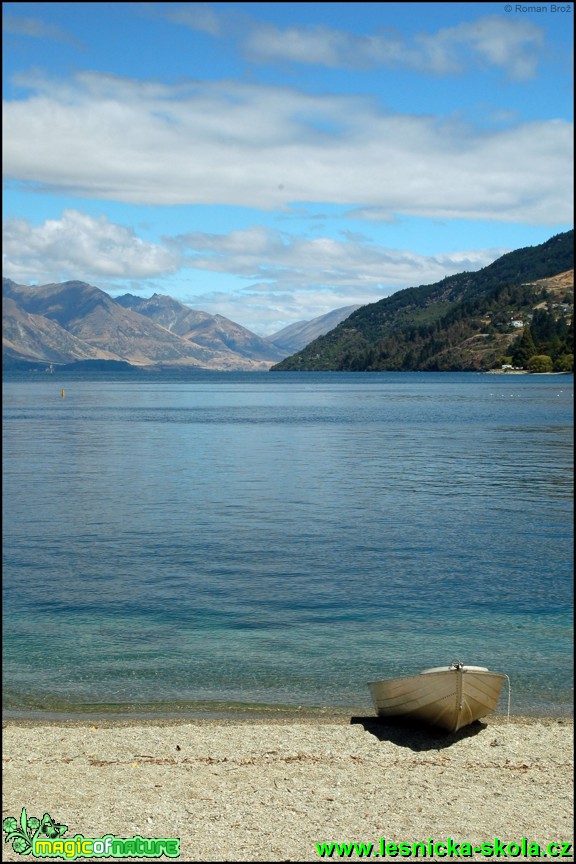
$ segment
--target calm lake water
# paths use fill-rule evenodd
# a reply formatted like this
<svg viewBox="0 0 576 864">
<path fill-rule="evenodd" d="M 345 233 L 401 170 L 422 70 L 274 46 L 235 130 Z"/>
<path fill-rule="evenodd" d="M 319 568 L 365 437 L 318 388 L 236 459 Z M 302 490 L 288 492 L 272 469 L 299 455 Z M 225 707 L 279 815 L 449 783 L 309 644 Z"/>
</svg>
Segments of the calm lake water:
<svg viewBox="0 0 576 864">
<path fill-rule="evenodd" d="M 6 716 L 123 712 L 202 715 L 223 713 L 234 707 L 340 708 L 373 713 L 367 682 L 461 660 L 509 674 L 512 713 L 571 714 L 573 670 L 573 377 L 429 373 L 209 373 L 186 377 L 91 380 L 40 374 L 3 383 L 4 684 Z M 504 691 L 499 710 L 507 710 Z"/>
</svg>

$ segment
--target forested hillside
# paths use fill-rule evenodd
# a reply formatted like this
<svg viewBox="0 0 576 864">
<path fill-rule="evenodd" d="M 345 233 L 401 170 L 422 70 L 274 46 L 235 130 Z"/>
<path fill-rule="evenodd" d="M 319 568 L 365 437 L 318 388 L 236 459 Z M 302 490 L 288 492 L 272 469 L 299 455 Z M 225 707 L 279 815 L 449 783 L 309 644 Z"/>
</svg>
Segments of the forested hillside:
<svg viewBox="0 0 576 864">
<path fill-rule="evenodd" d="M 509 365 L 526 368 L 533 357 L 548 357 L 552 367 L 532 371 L 566 371 L 573 368 L 573 231 L 556 235 L 541 245 L 519 249 L 505 255 L 480 271 L 457 274 L 434 284 L 405 289 L 375 303 L 362 307 L 331 331 L 273 367 L 272 371 L 297 370 L 373 371 L 380 370 L 484 370 Z"/>
</svg>

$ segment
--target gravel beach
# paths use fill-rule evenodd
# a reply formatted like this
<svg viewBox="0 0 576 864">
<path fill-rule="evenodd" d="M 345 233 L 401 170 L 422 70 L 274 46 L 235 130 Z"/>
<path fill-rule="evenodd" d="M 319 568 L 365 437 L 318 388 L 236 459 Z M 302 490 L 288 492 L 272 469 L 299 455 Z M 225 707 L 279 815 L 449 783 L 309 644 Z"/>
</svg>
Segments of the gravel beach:
<svg viewBox="0 0 576 864">
<path fill-rule="evenodd" d="M 573 861 L 573 850 L 561 857 L 561 846 L 546 854 L 548 843 L 573 843 L 573 720 L 564 718 L 488 718 L 449 736 L 432 730 L 380 723 L 375 717 L 348 717 L 318 719 L 52 722 L 5 721 L 3 732 L 3 818 L 19 817 L 24 806 L 29 816 L 41 819 L 45 813 L 68 828 L 65 837 L 101 838 L 110 833 L 117 837 L 180 838 L 180 861 L 320 861 L 317 843 L 374 843 L 379 856 L 394 858 L 394 846 L 380 847 L 380 837 L 388 844 L 423 842 L 486 843 L 538 843 L 544 857 Z M 4 842 L 2 861 L 35 860 L 31 855 L 20 855 Z M 471 851 L 466 860 L 497 860 L 498 845 L 493 856 Z M 511 845 L 508 856 L 520 860 L 540 860 L 523 854 Z M 447 860 L 442 846 L 437 856 L 418 856 L 419 860 Z M 395 855 L 408 858 L 404 846 Z M 113 860 L 151 860 L 128 857 Z"/>
</svg>

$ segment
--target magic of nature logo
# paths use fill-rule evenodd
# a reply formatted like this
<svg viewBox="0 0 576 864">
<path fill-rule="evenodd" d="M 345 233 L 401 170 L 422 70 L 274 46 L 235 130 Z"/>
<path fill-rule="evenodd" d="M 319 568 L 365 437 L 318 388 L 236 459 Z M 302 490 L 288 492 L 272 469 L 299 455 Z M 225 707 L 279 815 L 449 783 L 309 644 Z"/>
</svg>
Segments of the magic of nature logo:
<svg viewBox="0 0 576 864">
<path fill-rule="evenodd" d="M 78 858 L 107 858 L 140 857 L 159 858 L 163 856 L 175 858 L 180 856 L 180 838 L 145 838 L 139 835 L 129 838 L 121 838 L 109 833 L 97 838 L 88 838 L 78 832 L 72 837 L 64 837 L 69 826 L 57 822 L 49 813 L 45 813 L 41 819 L 27 814 L 26 809 L 22 808 L 20 818 L 8 817 L 3 821 L 3 830 L 5 834 L 5 843 L 11 843 L 14 852 L 24 855 L 29 854 L 41 858 L 61 858 L 65 860 L 74 860 Z"/>
</svg>

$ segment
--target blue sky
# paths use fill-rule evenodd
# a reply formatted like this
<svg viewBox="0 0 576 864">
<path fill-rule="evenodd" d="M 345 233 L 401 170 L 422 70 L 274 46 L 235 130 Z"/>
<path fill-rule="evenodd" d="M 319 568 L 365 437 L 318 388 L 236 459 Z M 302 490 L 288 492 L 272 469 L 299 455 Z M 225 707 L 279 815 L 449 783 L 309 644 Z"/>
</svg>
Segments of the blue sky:
<svg viewBox="0 0 576 864">
<path fill-rule="evenodd" d="M 81 279 L 112 294 L 167 294 L 196 309 L 222 314 L 263 336 L 346 305 L 370 303 L 406 287 L 434 282 L 452 273 L 479 269 L 511 249 L 538 244 L 573 226 L 573 5 L 481 3 L 7 3 L 3 4 L 4 275 L 26 285 Z"/>
</svg>

